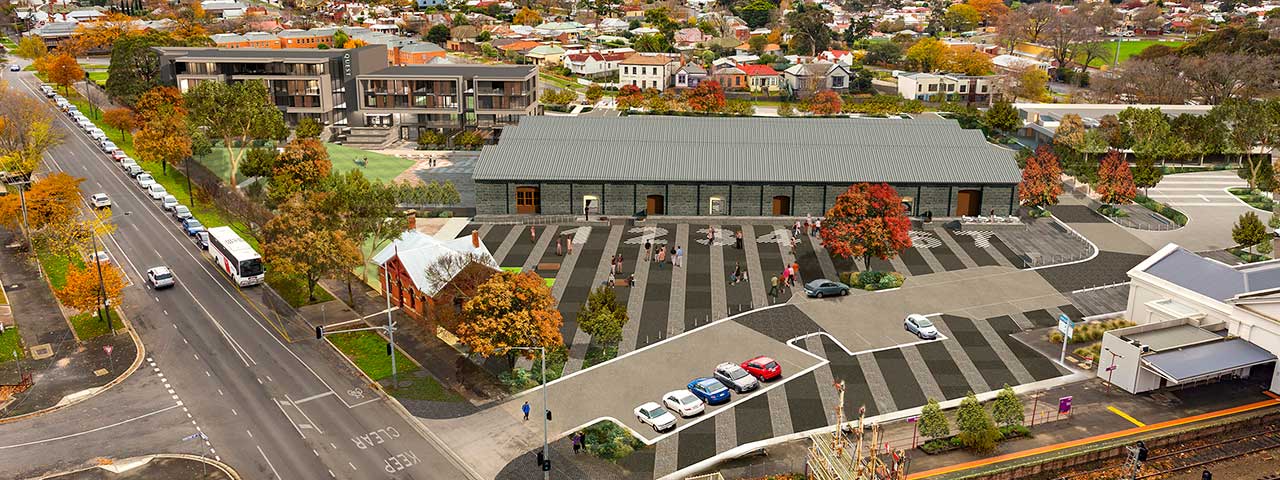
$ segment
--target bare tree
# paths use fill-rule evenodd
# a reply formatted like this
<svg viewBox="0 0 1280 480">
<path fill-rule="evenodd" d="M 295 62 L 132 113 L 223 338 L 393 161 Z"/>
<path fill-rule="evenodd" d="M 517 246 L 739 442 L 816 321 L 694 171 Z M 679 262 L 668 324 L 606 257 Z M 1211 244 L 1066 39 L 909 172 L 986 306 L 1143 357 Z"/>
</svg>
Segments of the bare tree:
<svg viewBox="0 0 1280 480">
<path fill-rule="evenodd" d="M 1017 10 L 1025 16 L 1024 31 L 1024 37 L 1033 43 L 1038 43 L 1042 34 L 1053 19 L 1059 16 L 1058 7 L 1052 3 L 1046 2 L 1042 2 L 1023 7 Z"/>
<path fill-rule="evenodd" d="M 424 277 L 428 284 L 450 289 L 456 298 L 468 299 L 478 286 L 485 281 L 492 272 L 496 272 L 498 268 L 492 256 L 478 252 L 467 252 L 442 255 L 427 265 L 424 270 Z M 479 274 L 475 275 L 465 274 L 471 266 L 484 267 L 480 270 L 488 270 L 490 274 Z"/>
<path fill-rule="evenodd" d="M 1180 70 L 1189 83 L 1192 91 L 1206 104 L 1217 105 L 1230 98 L 1248 98 L 1267 90 L 1271 84 L 1274 70 L 1277 66 L 1274 57 L 1259 56 L 1236 53 L 1211 53 L 1202 57 L 1185 57 L 1181 59 Z"/>
<path fill-rule="evenodd" d="M 1161 9 L 1157 2 L 1152 2 L 1133 13 L 1132 19 L 1135 26 L 1144 30 L 1152 30 L 1161 28 L 1168 22 L 1162 15 Z"/>
<path fill-rule="evenodd" d="M 1016 45 L 1026 39 L 1027 27 L 1029 19 L 1021 9 L 1000 17 L 996 26 L 996 36 L 998 44 L 1011 51 L 1016 47 Z"/>
<path fill-rule="evenodd" d="M 1190 87 L 1179 72 L 1179 58 L 1171 56 L 1148 60 L 1129 60 L 1107 74 L 1098 76 L 1091 83 L 1095 101 L 1133 103 L 1174 104 L 1184 104 L 1189 98 Z"/>
</svg>

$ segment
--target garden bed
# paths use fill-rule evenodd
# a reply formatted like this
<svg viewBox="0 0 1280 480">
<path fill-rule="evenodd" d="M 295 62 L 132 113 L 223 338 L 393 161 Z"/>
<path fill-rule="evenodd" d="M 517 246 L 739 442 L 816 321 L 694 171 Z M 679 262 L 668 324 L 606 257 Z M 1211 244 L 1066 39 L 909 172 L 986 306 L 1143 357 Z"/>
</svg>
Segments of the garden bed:
<svg viewBox="0 0 1280 480">
<path fill-rule="evenodd" d="M 377 381 L 391 376 L 391 357 L 386 353 L 387 341 L 378 334 L 371 331 L 361 331 L 357 332 L 337 333 L 326 336 L 330 342 L 352 361 L 358 368 L 373 380 Z M 403 374 L 418 371 L 418 366 L 410 360 L 400 351 L 396 349 L 396 372 Z"/>
<path fill-rule="evenodd" d="M 1090 322 L 1076 325 L 1073 334 L 1068 344 L 1093 342 L 1101 339 L 1105 332 L 1112 330 L 1136 325 L 1137 324 L 1126 319 L 1119 318 L 1110 320 Z M 1048 334 L 1048 341 L 1053 344 L 1057 345 L 1061 344 L 1063 335 L 1055 329 Z"/>
<path fill-rule="evenodd" d="M 1255 189 L 1250 189 L 1246 187 L 1234 187 L 1227 190 L 1233 195 L 1251 207 L 1266 211 L 1273 211 L 1275 204 L 1273 199 L 1267 197 L 1261 190 Z"/>
<path fill-rule="evenodd" d="M 80 341 L 87 341 L 93 338 L 112 333 L 112 330 L 108 328 L 108 323 L 98 316 L 98 312 L 95 310 L 74 315 L 70 318 L 70 322 L 76 334 Z M 112 327 L 117 328 L 122 327 L 121 321 L 114 308 L 108 310 L 108 314 Z"/>
<path fill-rule="evenodd" d="M 1144 195 L 1140 195 L 1135 198 L 1135 203 L 1141 205 L 1149 210 L 1166 218 L 1181 226 L 1185 226 L 1187 222 L 1187 217 L 1181 212 L 1165 204 L 1156 201 Z"/>
<path fill-rule="evenodd" d="M 930 440 L 920 445 L 919 449 L 930 456 L 964 448 L 958 435 L 948 437 Z M 1019 438 L 1032 436 L 1028 428 L 1021 425 L 1006 426 L 998 427 L 1001 437 L 998 441 L 1004 441 Z"/>
<path fill-rule="evenodd" d="M 616 461 L 626 457 L 639 448 L 644 446 L 643 442 L 631 435 L 629 431 L 611 421 L 605 420 L 596 423 L 584 429 L 585 437 L 585 447 L 587 452 L 605 460 Z"/>
<path fill-rule="evenodd" d="M 1272 258 L 1259 254 L 1250 252 L 1246 249 L 1235 247 L 1227 249 L 1227 251 L 1238 258 L 1247 263 L 1253 263 L 1269 260 Z"/>
<path fill-rule="evenodd" d="M 902 287 L 905 278 L 901 273 L 895 272 L 882 272 L 871 270 L 860 272 L 844 272 L 839 275 L 840 281 L 853 288 L 869 291 L 884 290 Z"/>
</svg>

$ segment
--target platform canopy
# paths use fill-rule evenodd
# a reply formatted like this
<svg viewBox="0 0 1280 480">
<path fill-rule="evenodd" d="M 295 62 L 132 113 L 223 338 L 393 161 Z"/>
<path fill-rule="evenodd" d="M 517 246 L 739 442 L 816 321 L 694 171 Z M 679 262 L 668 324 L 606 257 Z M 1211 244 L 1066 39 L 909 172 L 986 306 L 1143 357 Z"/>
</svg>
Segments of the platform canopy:
<svg viewBox="0 0 1280 480">
<path fill-rule="evenodd" d="M 1201 344 L 1144 356 L 1141 361 L 1143 367 L 1175 384 L 1179 384 L 1218 376 L 1234 370 L 1277 361 L 1276 355 L 1260 347 L 1242 339 L 1235 338 L 1216 342 Z"/>
</svg>

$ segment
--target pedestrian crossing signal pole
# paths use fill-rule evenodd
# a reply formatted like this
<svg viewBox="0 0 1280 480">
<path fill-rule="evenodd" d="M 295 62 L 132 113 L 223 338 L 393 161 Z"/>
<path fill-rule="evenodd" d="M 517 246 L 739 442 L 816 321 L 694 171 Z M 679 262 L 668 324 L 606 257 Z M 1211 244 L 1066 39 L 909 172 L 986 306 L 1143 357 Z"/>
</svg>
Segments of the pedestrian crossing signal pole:
<svg viewBox="0 0 1280 480">
<path fill-rule="evenodd" d="M 384 293 L 386 294 L 387 322 L 386 330 L 389 338 L 388 351 L 391 360 L 392 382 L 392 389 L 398 388 L 396 361 L 394 342 L 394 323 L 391 308 L 390 289 L 388 264 L 384 268 Z"/>
</svg>

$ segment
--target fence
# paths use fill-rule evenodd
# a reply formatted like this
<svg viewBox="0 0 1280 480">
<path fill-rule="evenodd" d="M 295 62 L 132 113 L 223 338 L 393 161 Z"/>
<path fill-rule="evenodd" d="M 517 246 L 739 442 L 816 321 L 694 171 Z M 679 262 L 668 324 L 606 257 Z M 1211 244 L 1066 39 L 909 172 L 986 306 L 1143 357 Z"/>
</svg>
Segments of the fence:
<svg viewBox="0 0 1280 480">
<path fill-rule="evenodd" d="M 1130 217 L 1105 216 L 1108 220 L 1121 226 L 1138 230 L 1155 231 L 1168 231 L 1180 228 L 1175 222 L 1155 212 L 1151 211 L 1144 206 L 1139 205 L 1134 208 L 1128 209 L 1121 207 L 1127 213 L 1136 213 L 1138 217 L 1128 216 Z M 1100 209 L 1105 205 L 1086 193 L 1089 185 L 1078 182 L 1074 177 L 1066 177 L 1063 182 L 1073 196 L 1086 202 L 1090 209 L 1101 214 Z"/>
<path fill-rule="evenodd" d="M 187 176 L 195 190 L 191 193 L 201 200 L 211 202 L 234 220 L 240 223 L 243 227 L 232 226 L 241 233 L 257 238 L 259 230 L 272 218 L 271 212 L 263 206 L 228 186 L 223 179 L 193 158 L 184 164 Z"/>
</svg>

